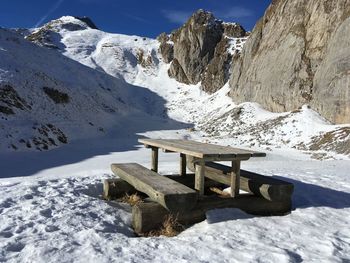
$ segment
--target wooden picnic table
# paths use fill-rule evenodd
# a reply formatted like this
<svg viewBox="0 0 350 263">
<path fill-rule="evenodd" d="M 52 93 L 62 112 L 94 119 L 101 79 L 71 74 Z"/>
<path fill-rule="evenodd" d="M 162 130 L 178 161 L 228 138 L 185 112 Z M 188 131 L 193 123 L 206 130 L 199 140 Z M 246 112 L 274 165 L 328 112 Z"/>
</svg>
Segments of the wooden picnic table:
<svg viewBox="0 0 350 263">
<path fill-rule="evenodd" d="M 249 159 L 252 157 L 266 157 L 265 153 L 226 146 L 217 145 L 188 140 L 172 139 L 139 139 L 138 141 L 147 147 L 152 149 L 152 169 L 154 172 L 158 172 L 158 150 L 161 149 L 165 152 L 176 152 L 180 153 L 180 175 L 186 175 L 186 155 L 193 157 L 195 165 L 195 189 L 198 190 L 200 195 L 204 195 L 205 163 L 215 161 L 231 161 L 232 172 L 231 173 L 231 196 L 236 198 L 239 194 L 240 178 L 240 170 L 241 162 Z"/>
</svg>

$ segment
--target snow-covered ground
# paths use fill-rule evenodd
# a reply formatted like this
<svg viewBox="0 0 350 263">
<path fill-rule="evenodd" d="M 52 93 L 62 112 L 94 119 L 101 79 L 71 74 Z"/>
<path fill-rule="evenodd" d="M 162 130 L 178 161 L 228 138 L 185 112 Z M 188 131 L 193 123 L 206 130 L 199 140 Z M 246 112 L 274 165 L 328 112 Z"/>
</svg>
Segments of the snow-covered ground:
<svg viewBox="0 0 350 263">
<path fill-rule="evenodd" d="M 271 113 L 252 103 L 236 105 L 226 96 L 227 86 L 211 96 L 206 94 L 198 87 L 181 84 L 167 77 L 168 64 L 163 63 L 157 51 L 158 45 L 157 41 L 134 36 L 115 35 L 92 29 L 73 31 L 62 29 L 58 22 L 55 46 L 60 46 L 60 52 L 66 56 L 116 79 L 108 80 L 98 74 L 92 76 L 116 85 L 115 95 L 134 102 L 130 107 L 119 109 L 124 113 L 113 122 L 114 115 L 102 114 L 95 117 L 88 110 L 86 119 L 108 117 L 111 123 L 103 134 L 84 136 L 78 140 L 78 131 L 67 145 L 47 151 L 0 151 L 0 262 L 243 262 L 350 262 L 350 164 L 348 156 L 328 152 L 329 161 L 319 161 L 294 147 L 302 143 L 307 144 L 313 136 L 347 126 L 334 126 L 307 107 L 288 113 Z M 253 217 L 235 209 L 214 210 L 207 213 L 207 220 L 190 227 L 176 237 L 170 238 L 163 237 L 141 238 L 135 237 L 131 228 L 131 208 L 123 204 L 108 203 L 100 198 L 102 191 L 102 180 L 111 177 L 110 164 L 116 162 L 136 162 L 146 166 L 150 165 L 151 150 L 143 148 L 136 140 L 143 136 L 157 138 L 181 138 L 257 149 L 267 152 L 267 158 L 242 162 L 242 168 L 271 176 L 275 176 L 294 183 L 293 213 L 282 217 Z M 178 169 L 178 158 L 177 154 L 161 153 L 159 161 L 160 173 L 176 173 Z M 137 106 L 139 92 L 129 94 L 127 89 L 139 88 L 148 102 Z M 152 58 L 143 66 L 137 62 L 140 51 Z M 147 92 L 151 92 L 159 98 L 155 104 Z M 63 21 L 70 22 L 81 24 L 67 16 Z M 80 66 L 73 65 L 70 69 L 75 70 Z M 196 130 L 186 129 L 193 126 Z M 10 50 L 9 46 L 2 49 Z"/>
<path fill-rule="evenodd" d="M 350 258 L 350 180 L 348 173 L 350 166 L 350 161 L 316 161 L 295 151 L 269 153 L 265 160 L 250 160 L 243 163 L 243 168 L 284 179 L 295 184 L 292 214 L 281 217 L 252 217 L 236 209 L 213 210 L 207 213 L 207 220 L 189 228 L 176 237 L 136 238 L 132 232 L 130 208 L 125 204 L 115 205 L 101 200 L 102 180 L 111 177 L 110 164 L 114 162 L 137 162 L 146 166 L 150 165 L 150 151 L 137 144 L 134 139 L 117 138 L 107 138 L 103 141 L 95 141 L 70 145 L 46 152 L 26 153 L 1 156 L 1 168 L 3 177 L 0 181 L 1 194 L 0 201 L 1 224 L 0 229 L 0 261 L 17 262 L 266 262 L 348 262 Z M 165 173 L 177 173 L 178 155 L 163 153 L 160 157 L 160 172 Z M 176 137 L 185 135 L 185 131 L 164 131 L 165 136 Z M 154 135 L 159 136 L 163 131 L 157 131 Z M 201 140 L 195 136 L 191 139 Z"/>
</svg>

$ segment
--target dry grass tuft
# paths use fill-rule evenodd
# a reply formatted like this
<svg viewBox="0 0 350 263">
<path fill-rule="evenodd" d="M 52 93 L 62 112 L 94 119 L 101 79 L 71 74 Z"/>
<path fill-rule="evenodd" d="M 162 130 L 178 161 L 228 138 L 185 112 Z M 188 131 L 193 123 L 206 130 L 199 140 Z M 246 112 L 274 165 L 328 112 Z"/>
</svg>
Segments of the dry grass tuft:
<svg viewBox="0 0 350 263">
<path fill-rule="evenodd" d="M 130 204 L 132 206 L 138 205 L 139 204 L 143 202 L 142 198 L 137 194 L 135 193 L 136 194 L 129 195 L 127 194 L 123 197 L 121 199 L 122 202 Z"/>
<path fill-rule="evenodd" d="M 161 228 L 157 230 L 153 230 L 147 233 L 144 233 L 143 236 L 148 237 L 155 237 L 160 236 L 173 237 L 177 235 L 183 231 L 186 228 L 178 222 L 176 217 L 173 215 L 169 215 L 165 217 L 165 218 Z"/>
</svg>

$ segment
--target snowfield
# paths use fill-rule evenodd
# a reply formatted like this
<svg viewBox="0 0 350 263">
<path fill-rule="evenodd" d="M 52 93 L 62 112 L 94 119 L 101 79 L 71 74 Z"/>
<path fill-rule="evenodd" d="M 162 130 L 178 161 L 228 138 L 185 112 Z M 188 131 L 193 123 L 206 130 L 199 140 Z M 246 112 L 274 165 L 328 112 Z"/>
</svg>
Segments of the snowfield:
<svg viewBox="0 0 350 263">
<path fill-rule="evenodd" d="M 49 152 L 58 151 L 48 157 L 39 153 L 19 167 L 15 156 L 4 160 L 8 163 L 7 177 L 16 172 L 29 177 L 4 178 L 0 180 L 1 195 L 0 200 L 1 225 L 0 230 L 0 261 L 17 262 L 216 262 L 348 262 L 350 253 L 350 230 L 349 226 L 350 206 L 350 180 L 348 174 L 350 167 L 349 161 L 316 161 L 295 152 L 283 153 L 270 153 L 264 161 L 244 161 L 242 168 L 285 179 L 295 184 L 292 214 L 281 217 L 254 217 L 246 214 L 237 209 L 228 209 L 214 210 L 207 213 L 207 220 L 189 228 L 176 237 L 135 238 L 131 226 L 131 211 L 128 205 L 111 203 L 101 200 L 102 180 L 113 176 L 108 166 L 114 162 L 137 162 L 150 167 L 150 151 L 143 148 L 128 151 L 108 153 L 70 164 L 56 163 L 57 167 L 26 174 L 24 168 L 30 161 L 43 168 L 54 156 L 73 153 L 70 145 Z M 178 163 L 177 154 L 160 154 L 160 172 L 165 173 L 176 173 Z M 176 137 L 176 131 L 172 131 Z"/>
<path fill-rule="evenodd" d="M 5 37 L 13 37 L 14 32 L 0 31 L 0 56 L 7 59 L 0 60 L 0 81 L 11 80 L 18 84 L 26 81 L 14 74 L 14 69 L 10 67 L 13 55 L 36 61 L 35 55 L 25 55 L 27 51 L 43 52 L 55 61 L 56 67 L 45 73 L 58 75 L 59 85 L 68 93 L 75 89 L 73 105 L 55 106 L 50 114 L 42 110 L 50 109 L 49 100 L 39 103 L 34 114 L 26 112 L 13 116 L 10 123 L 2 118 L 0 125 L 1 144 L 21 138 L 6 138 L 6 128 L 18 129 L 22 133 L 31 135 L 31 120 L 38 121 L 42 118 L 53 120 L 69 137 L 69 143 L 46 151 L 0 148 L 0 262 L 290 262 L 350 262 L 350 162 L 347 153 L 318 150 L 311 151 L 308 146 L 314 137 L 349 126 L 331 124 L 306 106 L 292 112 L 272 113 L 253 103 L 234 104 L 226 95 L 228 91 L 227 85 L 214 94 L 209 95 L 200 90 L 200 84 L 192 86 L 179 83 L 167 76 L 168 65 L 163 62 L 158 52 L 158 42 L 151 39 L 107 33 L 86 27 L 84 23 L 71 17 L 64 17 L 51 25 L 53 37 L 48 44 L 57 46 L 59 50 L 49 50 L 45 47 L 34 47 L 22 39 L 18 41 L 24 50 L 17 52 L 18 44 L 9 44 Z M 109 164 L 120 162 L 135 162 L 150 167 L 151 152 L 136 141 L 140 137 L 163 138 L 180 138 L 256 149 L 267 153 L 267 157 L 242 162 L 243 169 L 279 178 L 294 183 L 293 210 L 290 215 L 275 217 L 261 217 L 251 216 L 237 209 L 224 209 L 208 211 L 206 220 L 190 227 L 176 237 L 136 237 L 131 227 L 131 208 L 125 204 L 101 200 L 103 179 L 113 177 Z M 175 174 L 178 170 L 178 155 L 162 152 L 159 157 L 159 169 L 161 174 Z M 88 99 L 100 82 L 106 88 L 113 84 L 113 91 L 101 91 L 91 103 L 98 109 L 91 109 Z M 73 83 L 59 70 L 64 64 L 65 57 L 70 69 L 80 77 Z M 100 101 L 116 108 L 116 114 L 100 108 Z M 88 88 L 84 89 L 85 76 L 90 75 Z M 47 80 L 33 78 L 34 83 L 45 84 Z M 35 95 L 23 89 L 21 95 L 29 94 L 34 100 Z M 96 122 L 92 132 L 88 121 Z M 72 24 L 81 28 L 81 30 L 71 30 Z M 80 112 L 84 112 L 84 120 L 79 119 Z M 20 70 L 26 70 L 19 63 Z M 43 71 L 44 66 L 35 69 Z M 117 102 L 119 98 L 127 103 Z M 103 126 L 103 132 L 97 130 Z"/>
</svg>

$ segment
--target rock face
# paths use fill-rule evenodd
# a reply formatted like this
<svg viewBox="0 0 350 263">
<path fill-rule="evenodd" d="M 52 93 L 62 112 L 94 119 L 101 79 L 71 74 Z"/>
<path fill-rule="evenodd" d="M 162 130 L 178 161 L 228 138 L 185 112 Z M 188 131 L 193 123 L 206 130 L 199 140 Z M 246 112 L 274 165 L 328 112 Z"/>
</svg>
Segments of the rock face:
<svg viewBox="0 0 350 263">
<path fill-rule="evenodd" d="M 175 78 L 181 82 L 187 82 L 191 84 L 197 84 L 201 79 L 201 75 L 213 57 L 216 45 L 221 39 L 223 31 L 220 21 L 216 20 L 212 14 L 199 9 L 188 21 L 188 22 L 173 34 L 172 38 L 174 42 L 174 59 L 178 62 L 171 65 L 171 68 L 178 65 L 181 67 L 187 78 L 185 79 L 180 78 L 179 75 L 172 75 L 171 72 L 175 72 L 171 69 L 169 72 L 171 77 Z"/>
<path fill-rule="evenodd" d="M 196 84 L 201 81 L 203 90 L 211 93 L 221 88 L 229 80 L 229 70 L 234 52 L 229 51 L 232 46 L 233 39 L 242 38 L 241 43 L 245 41 L 246 32 L 240 25 L 236 24 L 223 23 L 222 21 L 218 20 L 211 13 L 199 9 L 184 25 L 169 36 L 162 34 L 157 38 L 160 42 L 160 52 L 165 62 L 171 64 L 168 72 L 169 76 L 174 78 L 180 82 L 188 84 Z"/>
<path fill-rule="evenodd" d="M 242 56 L 233 62 L 230 83 L 231 90 L 230 94 L 236 102 L 253 101 L 260 103 L 266 108 L 273 111 L 286 111 L 295 109 L 304 104 L 308 104 L 315 110 L 331 121 L 338 123 L 350 123 L 350 2 L 346 0 L 297 0 L 293 1 L 281 0 L 274 0 L 262 18 L 255 27 L 243 50 Z"/>
<path fill-rule="evenodd" d="M 165 63 L 169 63 L 173 60 L 174 56 L 174 47 L 173 49 L 174 44 L 170 39 L 170 38 L 167 34 L 163 33 L 160 35 L 159 35 L 157 39 L 160 43 L 160 45 L 159 50 L 162 56 Z"/>
<path fill-rule="evenodd" d="M 209 93 L 213 93 L 222 87 L 229 80 L 231 63 L 239 57 L 240 51 L 243 46 L 243 42 L 247 39 L 245 38 L 246 32 L 243 27 L 237 24 L 222 23 L 223 29 L 223 34 L 220 41 L 215 48 L 213 59 L 210 62 L 206 68 L 202 76 L 202 89 Z"/>
</svg>

